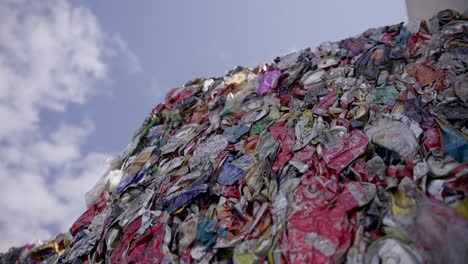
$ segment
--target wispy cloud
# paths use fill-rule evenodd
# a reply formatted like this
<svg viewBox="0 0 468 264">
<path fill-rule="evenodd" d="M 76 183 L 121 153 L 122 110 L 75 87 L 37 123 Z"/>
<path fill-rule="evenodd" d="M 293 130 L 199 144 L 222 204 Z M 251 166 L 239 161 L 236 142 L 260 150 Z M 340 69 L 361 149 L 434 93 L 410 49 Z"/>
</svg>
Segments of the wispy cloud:
<svg viewBox="0 0 468 264">
<path fill-rule="evenodd" d="M 109 77 L 108 54 L 113 53 L 126 58 L 130 72 L 143 71 L 137 58 L 118 35 L 110 35 L 103 30 L 94 14 L 86 7 L 72 5 L 65 0 L 39 1 L 6 0 L 0 2 L 0 145 L 0 230 L 2 236 L 0 243 L 0 252 L 6 250 L 9 246 L 20 245 L 28 241 L 47 238 L 55 229 L 65 231 L 79 215 L 84 208 L 84 193 L 89 190 L 105 170 L 104 163 L 108 155 L 104 153 L 83 153 L 82 144 L 94 128 L 94 124 L 86 119 L 79 123 L 57 123 L 52 132 L 46 133 L 42 128 L 44 124 L 40 114 L 44 110 L 66 113 L 68 104 L 85 104 L 90 97 L 103 92 L 96 83 Z"/>
<path fill-rule="evenodd" d="M 132 74 L 143 72 L 143 69 L 138 59 L 134 53 L 128 48 L 128 46 L 125 41 L 123 41 L 120 35 L 116 34 L 114 34 L 111 39 L 112 40 L 114 45 L 115 45 L 115 51 L 116 51 L 124 56 L 128 61 L 128 71 L 131 75 Z"/>
</svg>

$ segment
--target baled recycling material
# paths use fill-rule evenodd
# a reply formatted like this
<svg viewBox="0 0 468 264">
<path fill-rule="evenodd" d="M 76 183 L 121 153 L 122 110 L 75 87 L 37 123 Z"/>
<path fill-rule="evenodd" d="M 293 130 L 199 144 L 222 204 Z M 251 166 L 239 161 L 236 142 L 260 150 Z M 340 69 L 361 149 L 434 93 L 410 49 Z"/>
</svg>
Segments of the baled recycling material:
<svg viewBox="0 0 468 264">
<path fill-rule="evenodd" d="M 198 78 L 170 91 L 163 102 L 157 105 L 135 133 L 129 146 L 115 158 L 109 171 L 86 196 L 88 208 L 75 222 L 68 233 L 46 243 L 15 248 L 0 256 L 2 263 L 37 263 L 43 261 L 47 263 L 352 263 L 468 263 L 468 15 L 445 9 L 431 19 L 371 29 L 357 36 L 340 41 L 323 43 L 315 50 L 307 49 L 276 58 L 273 62 L 253 68 L 237 67 L 218 78 Z"/>
</svg>

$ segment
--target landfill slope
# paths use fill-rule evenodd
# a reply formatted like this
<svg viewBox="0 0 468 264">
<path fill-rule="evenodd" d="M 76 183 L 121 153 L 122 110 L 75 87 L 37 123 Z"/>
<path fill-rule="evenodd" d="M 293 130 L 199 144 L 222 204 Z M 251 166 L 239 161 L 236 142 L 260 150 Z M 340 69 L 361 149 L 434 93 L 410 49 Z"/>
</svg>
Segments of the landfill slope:
<svg viewBox="0 0 468 264">
<path fill-rule="evenodd" d="M 254 68 L 237 67 L 219 78 L 198 78 L 170 91 L 163 102 L 157 105 L 134 134 L 131 143 L 113 161 L 109 170 L 86 195 L 88 208 L 71 227 L 68 233 L 46 243 L 15 248 L 0 256 L 1 263 L 44 261 L 50 263 L 394 263 L 468 263 L 468 231 L 468 24 L 467 15 L 445 9 L 429 20 L 370 29 L 360 35 L 336 42 L 324 42 L 316 50 L 307 49 L 276 58 L 273 62 Z"/>
</svg>

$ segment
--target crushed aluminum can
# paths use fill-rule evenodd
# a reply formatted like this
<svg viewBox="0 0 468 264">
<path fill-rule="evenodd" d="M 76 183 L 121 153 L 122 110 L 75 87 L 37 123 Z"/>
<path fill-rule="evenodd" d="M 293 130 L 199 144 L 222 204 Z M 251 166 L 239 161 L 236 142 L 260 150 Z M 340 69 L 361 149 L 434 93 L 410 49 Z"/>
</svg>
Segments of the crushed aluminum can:
<svg viewBox="0 0 468 264">
<path fill-rule="evenodd" d="M 272 89 L 276 87 L 280 74 L 281 76 L 281 71 L 279 70 L 272 70 L 274 71 L 269 71 L 262 75 L 257 92 L 259 94 L 264 94 Z"/>
<path fill-rule="evenodd" d="M 345 134 L 337 139 L 326 144 L 324 146 L 322 149 L 322 155 L 328 167 L 338 173 L 351 163 L 353 161 L 367 151 L 368 141 L 369 141 L 366 135 L 359 131 L 355 130 L 348 134 Z"/>
</svg>

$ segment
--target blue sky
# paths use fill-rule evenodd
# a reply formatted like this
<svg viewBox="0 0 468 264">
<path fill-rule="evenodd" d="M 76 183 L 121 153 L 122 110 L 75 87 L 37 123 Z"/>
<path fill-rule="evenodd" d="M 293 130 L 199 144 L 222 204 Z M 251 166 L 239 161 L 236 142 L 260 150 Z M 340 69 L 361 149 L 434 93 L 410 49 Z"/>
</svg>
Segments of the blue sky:
<svg viewBox="0 0 468 264">
<path fill-rule="evenodd" d="M 105 172 L 105 160 L 123 149 L 129 143 L 132 132 L 138 128 L 151 109 L 162 100 L 167 91 L 197 77 L 219 76 L 236 65 L 252 66 L 271 61 L 274 57 L 308 47 L 315 47 L 325 40 L 333 41 L 359 34 L 369 28 L 407 21 L 405 1 L 364 0 L 356 1 L 246 1 L 137 1 L 86 1 L 82 0 L 32 1 L 6 1 L 0 2 L 0 101 L 0 181 L 0 232 L 2 236 L 0 251 L 6 250 L 9 246 L 51 237 L 55 233 L 66 230 L 85 208 L 84 195 Z"/>
</svg>

